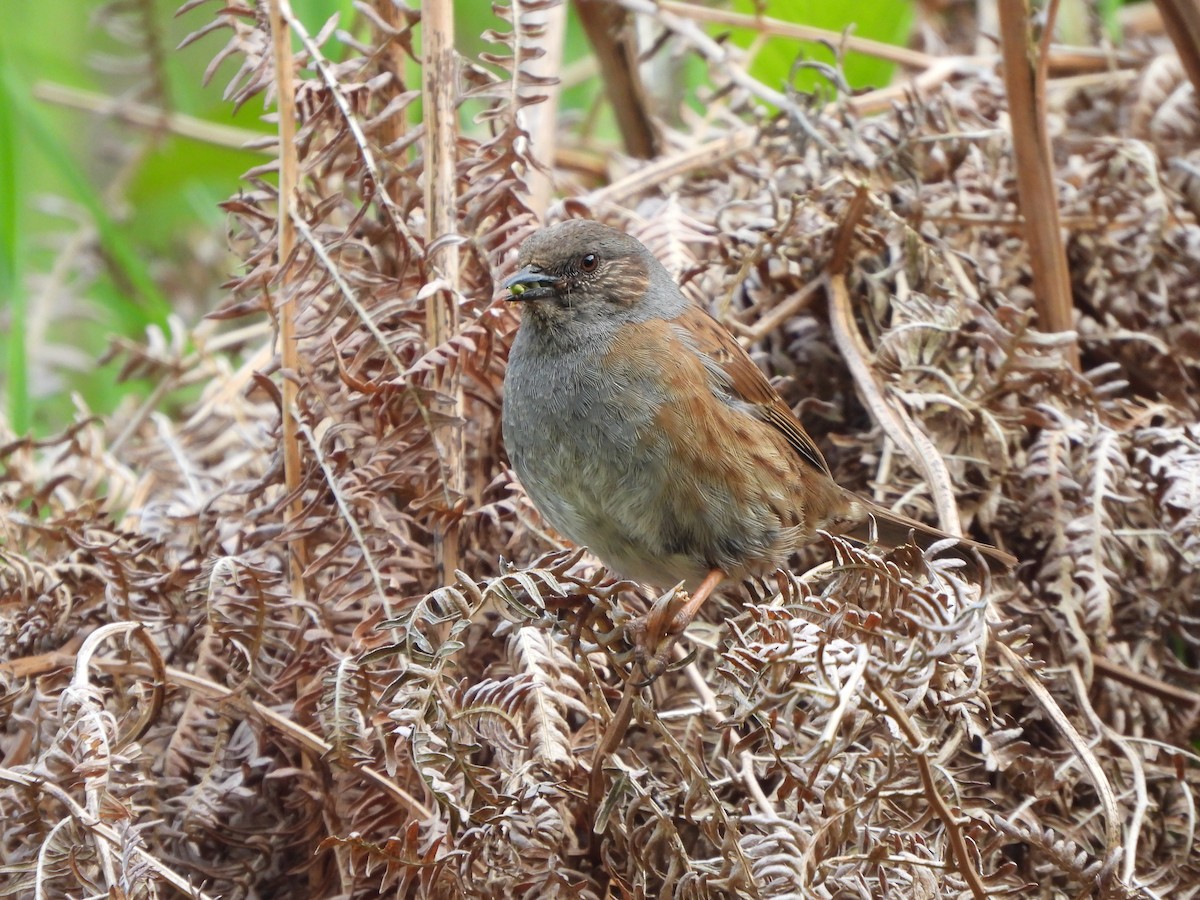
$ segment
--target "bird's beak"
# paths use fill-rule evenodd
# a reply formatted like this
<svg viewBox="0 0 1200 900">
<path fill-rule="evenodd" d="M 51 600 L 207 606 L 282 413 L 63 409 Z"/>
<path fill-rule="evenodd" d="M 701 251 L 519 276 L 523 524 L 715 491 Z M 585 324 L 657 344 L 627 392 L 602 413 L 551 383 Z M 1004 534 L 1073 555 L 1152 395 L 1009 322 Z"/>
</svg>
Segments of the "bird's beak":
<svg viewBox="0 0 1200 900">
<path fill-rule="evenodd" d="M 515 273 L 503 283 L 502 288 L 509 291 L 509 300 L 526 300 L 545 295 L 551 291 L 557 279 L 535 266 L 526 266 Z"/>
</svg>

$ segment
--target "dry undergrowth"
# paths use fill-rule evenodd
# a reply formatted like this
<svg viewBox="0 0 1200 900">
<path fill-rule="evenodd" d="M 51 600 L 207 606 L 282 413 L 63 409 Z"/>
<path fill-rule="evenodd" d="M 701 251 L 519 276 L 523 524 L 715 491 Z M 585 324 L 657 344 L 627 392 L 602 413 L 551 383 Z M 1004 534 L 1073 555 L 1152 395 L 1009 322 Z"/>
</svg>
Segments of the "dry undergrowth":
<svg viewBox="0 0 1200 900">
<path fill-rule="evenodd" d="M 279 360 L 267 325 L 121 348 L 131 372 L 204 388 L 200 400 L 175 419 L 148 405 L 115 421 L 84 420 L 56 440 L 7 444 L 0 576 L 0 895 L 170 896 L 189 883 L 195 896 L 751 897 L 1194 896 L 1200 889 L 1196 833 L 1196 693 L 1200 647 L 1200 259 L 1193 94 L 1177 68 L 1148 52 L 1052 69 L 1046 99 L 1079 340 L 1036 332 L 1002 81 L 994 62 L 930 60 L 921 96 L 892 92 L 841 104 L 769 91 L 673 4 L 663 4 L 661 54 L 698 53 L 718 88 L 658 133 L 658 157 L 643 163 L 591 154 L 576 123 L 559 122 L 549 145 L 530 142 L 549 86 L 537 73 L 541 8 L 525 6 L 489 61 L 463 61 L 463 96 L 490 136 L 456 140 L 450 211 L 428 189 L 431 132 L 403 123 L 422 86 L 400 82 L 418 16 L 368 11 L 374 40 L 334 64 L 315 35 L 297 55 L 294 233 L 282 260 L 274 182 L 253 172 L 227 207 L 241 268 L 221 315 L 245 325 L 290 303 L 296 342 Z M 500 385 L 516 313 L 492 298 L 535 220 L 541 163 L 565 202 L 549 215 L 589 214 L 633 231 L 748 344 L 820 441 L 841 480 L 917 516 L 953 518 L 1023 560 L 1017 575 L 976 589 L 953 569 L 900 550 L 890 558 L 835 542 L 814 548 L 794 570 L 830 558 L 832 567 L 728 593 L 690 644 L 697 652 L 645 690 L 634 688 L 620 626 L 647 603 L 632 586 L 603 581 L 586 557 L 558 552 L 506 468 L 499 433 Z M 237 7 L 193 3 L 187 15 L 220 25 L 241 68 L 227 93 L 239 104 L 276 86 L 269 21 Z M 430 244 L 426 223 L 450 214 L 457 236 Z M 609 733 L 620 697 L 633 709 L 629 729 Z M 297 423 L 284 434 L 280 405 L 294 402 Z"/>
</svg>

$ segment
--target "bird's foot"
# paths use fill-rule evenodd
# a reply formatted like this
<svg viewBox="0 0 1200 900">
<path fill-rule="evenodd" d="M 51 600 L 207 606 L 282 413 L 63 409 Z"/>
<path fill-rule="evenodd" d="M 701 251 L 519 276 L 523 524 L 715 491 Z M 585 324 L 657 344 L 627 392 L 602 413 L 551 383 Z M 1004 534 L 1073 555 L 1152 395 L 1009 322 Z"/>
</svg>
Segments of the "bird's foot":
<svg viewBox="0 0 1200 900">
<path fill-rule="evenodd" d="M 643 685 L 652 682 L 668 669 L 671 650 L 677 639 L 685 630 L 694 616 L 683 617 L 690 599 L 680 584 L 658 598 L 649 611 L 629 622 L 626 627 L 626 635 L 634 650 L 634 660 L 644 676 Z"/>
<path fill-rule="evenodd" d="M 678 637 L 684 633 L 707 598 L 724 577 L 720 570 L 712 570 L 691 595 L 684 591 L 681 584 L 662 595 L 645 615 L 634 620 L 626 626 L 626 633 L 635 650 L 635 660 L 645 676 L 644 684 L 653 681 L 669 668 L 672 649 Z"/>
</svg>

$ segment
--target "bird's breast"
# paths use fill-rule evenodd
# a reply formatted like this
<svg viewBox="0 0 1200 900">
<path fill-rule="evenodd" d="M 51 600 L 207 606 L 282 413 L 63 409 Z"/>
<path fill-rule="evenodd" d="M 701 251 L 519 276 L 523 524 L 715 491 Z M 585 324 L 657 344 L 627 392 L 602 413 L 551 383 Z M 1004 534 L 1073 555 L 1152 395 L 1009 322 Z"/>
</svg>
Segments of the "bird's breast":
<svg viewBox="0 0 1200 900">
<path fill-rule="evenodd" d="M 541 512 L 555 527 L 577 542 L 586 543 L 587 521 L 600 517 L 601 496 L 627 491 L 636 471 L 656 466 L 654 455 L 639 449 L 639 437 L 651 423 L 658 403 L 648 385 L 614 382 L 602 370 L 603 349 L 581 346 L 564 353 L 549 353 L 544 348 L 524 346 L 519 335 L 506 372 L 503 421 L 504 441 L 516 472 Z"/>
<path fill-rule="evenodd" d="M 618 573 L 664 587 L 681 580 L 695 584 L 713 567 L 734 575 L 775 566 L 803 514 L 790 488 L 795 460 L 785 441 L 768 426 L 716 397 L 702 361 L 673 339 L 668 322 L 658 327 L 624 328 L 602 346 L 581 345 L 552 355 L 534 341 L 515 341 L 505 382 L 504 439 L 516 473 L 542 515 L 560 534 L 588 547 Z"/>
</svg>

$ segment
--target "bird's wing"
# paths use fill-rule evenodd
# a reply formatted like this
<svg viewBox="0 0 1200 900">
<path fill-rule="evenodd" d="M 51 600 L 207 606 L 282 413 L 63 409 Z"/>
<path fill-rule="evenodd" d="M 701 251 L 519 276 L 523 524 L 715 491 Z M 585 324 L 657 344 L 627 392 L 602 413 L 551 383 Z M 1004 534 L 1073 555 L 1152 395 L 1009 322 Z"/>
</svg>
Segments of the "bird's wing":
<svg viewBox="0 0 1200 900">
<path fill-rule="evenodd" d="M 752 407 L 756 416 L 779 431 L 797 455 L 824 473 L 831 474 L 828 465 L 816 444 L 758 367 L 729 331 L 698 305 L 690 307 L 673 322 L 704 360 L 706 368 L 721 381 L 721 387 Z"/>
</svg>

